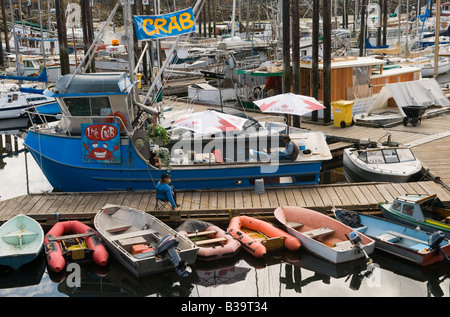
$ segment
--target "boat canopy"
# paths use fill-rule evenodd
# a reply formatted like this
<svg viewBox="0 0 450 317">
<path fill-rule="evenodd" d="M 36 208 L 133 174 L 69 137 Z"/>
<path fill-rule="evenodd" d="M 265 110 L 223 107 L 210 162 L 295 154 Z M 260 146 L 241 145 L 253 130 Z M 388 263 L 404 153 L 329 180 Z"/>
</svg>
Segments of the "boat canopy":
<svg viewBox="0 0 450 317">
<path fill-rule="evenodd" d="M 450 106 L 450 102 L 444 94 L 437 81 L 433 78 L 423 79 L 414 81 L 395 83 L 385 85 L 377 96 L 372 106 L 367 112 L 372 112 L 377 110 L 381 110 L 387 107 L 389 98 L 394 98 L 395 101 L 403 117 L 407 115 L 403 112 L 402 107 L 409 106 L 435 106 L 448 107 Z"/>
<path fill-rule="evenodd" d="M 54 93 L 46 91 L 46 95 L 50 95 L 53 97 L 63 97 L 78 96 L 94 94 L 100 95 L 123 94 L 129 94 L 131 90 L 132 85 L 126 73 L 105 73 L 78 74 L 74 76 L 66 91 L 66 87 L 72 77 L 70 74 L 62 76 L 56 83 Z"/>
</svg>

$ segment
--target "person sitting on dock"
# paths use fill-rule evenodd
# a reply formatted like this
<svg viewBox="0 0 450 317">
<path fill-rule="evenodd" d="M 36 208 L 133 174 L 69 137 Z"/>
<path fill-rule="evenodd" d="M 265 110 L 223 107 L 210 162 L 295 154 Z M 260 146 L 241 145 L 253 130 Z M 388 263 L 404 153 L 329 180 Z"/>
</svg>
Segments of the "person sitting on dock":
<svg viewBox="0 0 450 317">
<path fill-rule="evenodd" d="M 170 202 L 171 205 L 174 212 L 178 212 L 178 208 L 179 206 L 176 202 L 176 194 L 174 190 L 174 186 L 169 184 L 171 183 L 170 175 L 166 174 L 162 174 L 161 176 L 161 180 L 157 183 L 156 190 L 156 199 L 157 199 L 164 202 Z"/>
<path fill-rule="evenodd" d="M 300 152 L 299 148 L 291 139 L 288 135 L 283 135 L 282 137 L 282 141 L 286 144 L 285 149 L 281 151 L 279 151 L 279 160 L 290 160 L 295 161 L 297 158 Z"/>
</svg>

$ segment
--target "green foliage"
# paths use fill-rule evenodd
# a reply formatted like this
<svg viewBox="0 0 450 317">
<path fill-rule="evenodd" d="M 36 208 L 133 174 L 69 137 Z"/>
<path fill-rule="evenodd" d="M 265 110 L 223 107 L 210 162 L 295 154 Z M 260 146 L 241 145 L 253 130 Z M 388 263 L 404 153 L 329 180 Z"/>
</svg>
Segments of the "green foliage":
<svg viewBox="0 0 450 317">
<path fill-rule="evenodd" d="M 154 144 L 167 145 L 170 143 L 169 134 L 166 129 L 159 125 L 156 125 L 153 130 L 153 125 L 148 125 L 147 128 L 147 133 L 150 139 L 150 142 Z"/>
<path fill-rule="evenodd" d="M 166 167 L 168 172 L 169 172 L 172 170 L 171 161 L 171 156 L 170 152 L 167 148 L 161 147 L 160 146 L 158 153 L 158 155 L 161 161 L 161 164 L 165 166 Z"/>
</svg>

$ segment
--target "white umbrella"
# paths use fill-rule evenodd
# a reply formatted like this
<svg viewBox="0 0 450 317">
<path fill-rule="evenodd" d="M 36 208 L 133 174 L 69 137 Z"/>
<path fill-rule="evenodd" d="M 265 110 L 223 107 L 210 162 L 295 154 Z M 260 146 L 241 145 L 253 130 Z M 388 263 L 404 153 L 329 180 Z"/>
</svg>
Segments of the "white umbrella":
<svg viewBox="0 0 450 317">
<path fill-rule="evenodd" d="M 285 114 L 294 114 L 300 116 L 316 110 L 324 109 L 325 107 L 316 100 L 315 98 L 291 93 L 286 93 L 284 94 L 277 95 L 263 99 L 254 101 L 255 104 L 259 107 L 262 112 L 278 113 Z"/>
<path fill-rule="evenodd" d="M 176 121 L 171 125 L 174 127 L 179 127 L 194 131 L 194 132 L 207 133 L 213 133 L 237 130 L 241 130 L 247 119 L 211 110 L 207 110 L 202 112 L 194 113 L 186 117 L 180 119 Z"/>
</svg>

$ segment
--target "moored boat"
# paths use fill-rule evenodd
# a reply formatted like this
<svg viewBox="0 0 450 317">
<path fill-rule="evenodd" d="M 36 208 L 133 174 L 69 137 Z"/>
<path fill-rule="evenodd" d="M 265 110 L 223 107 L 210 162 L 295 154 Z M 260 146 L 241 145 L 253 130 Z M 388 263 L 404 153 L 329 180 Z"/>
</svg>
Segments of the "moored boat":
<svg viewBox="0 0 450 317">
<path fill-rule="evenodd" d="M 357 233 L 350 227 L 324 214 L 309 209 L 298 207 L 287 206 L 285 207 L 278 207 L 274 212 L 276 219 L 286 226 L 288 233 L 299 239 L 303 247 L 309 251 L 326 260 L 333 263 L 342 263 L 366 257 L 373 252 L 375 245 L 375 241 L 361 233 Z"/>
<path fill-rule="evenodd" d="M 210 261 L 229 258 L 233 257 L 240 251 L 241 247 L 240 243 L 228 233 L 219 227 L 210 223 L 203 222 L 193 219 L 189 219 L 184 224 L 189 221 L 189 225 L 194 228 L 190 230 L 186 228 L 185 230 L 177 230 L 179 234 L 189 238 L 199 248 L 198 252 L 197 259 L 203 261 Z"/>
<path fill-rule="evenodd" d="M 94 219 L 94 224 L 100 235 L 107 246 L 112 256 L 136 276 L 140 277 L 174 269 L 181 276 L 187 276 L 190 272 L 189 265 L 194 263 L 197 257 L 198 247 L 187 238 L 181 235 L 161 221 L 152 215 L 136 209 L 124 206 L 110 205 L 105 205 L 96 215 Z"/>
<path fill-rule="evenodd" d="M 34 260 L 39 254 L 42 251 L 44 238 L 44 233 L 40 224 L 35 220 L 23 214 L 19 214 L 6 222 L 0 227 L 0 265 L 8 266 L 16 270 L 20 268 L 21 266 Z"/>
<path fill-rule="evenodd" d="M 97 232 L 93 229 L 79 221 L 74 220 L 72 221 L 65 221 L 56 223 L 47 233 L 44 240 L 47 263 L 50 269 L 55 272 L 60 272 L 65 268 L 68 261 L 72 261 L 83 260 L 91 257 L 95 264 L 102 266 L 107 265 L 109 255 L 104 246 Z"/>
<path fill-rule="evenodd" d="M 297 239 L 270 223 L 262 220 L 247 216 L 239 216 L 232 218 L 228 227 L 227 232 L 239 241 L 245 250 L 254 256 L 259 258 L 265 256 L 268 251 L 279 249 L 283 247 L 291 251 L 295 251 L 300 248 L 301 244 Z"/>
<path fill-rule="evenodd" d="M 424 231 L 433 233 L 438 230 L 442 231 L 447 238 L 450 238 L 450 211 L 435 194 L 430 195 L 405 195 L 395 198 L 391 203 L 381 204 L 380 205 L 384 217 L 393 221 L 414 227 L 419 227 Z"/>
<path fill-rule="evenodd" d="M 333 208 L 333 212 L 337 219 L 375 240 L 375 247 L 379 249 L 419 265 L 424 266 L 430 265 L 444 260 L 444 255 L 439 251 L 438 247 L 448 256 L 450 256 L 450 243 L 448 239 L 444 239 L 437 245 L 431 245 L 430 240 L 431 234 L 421 230 L 413 229 L 385 219 L 373 216 L 358 214 L 357 212 Z"/>
<path fill-rule="evenodd" d="M 410 180 L 420 173 L 422 166 L 421 162 L 417 159 L 409 148 L 403 147 L 388 147 L 380 146 L 376 148 L 369 148 L 365 149 L 349 148 L 344 150 L 343 160 L 344 170 L 344 174 L 348 182 L 382 181 L 383 182 L 406 182 Z"/>
</svg>

